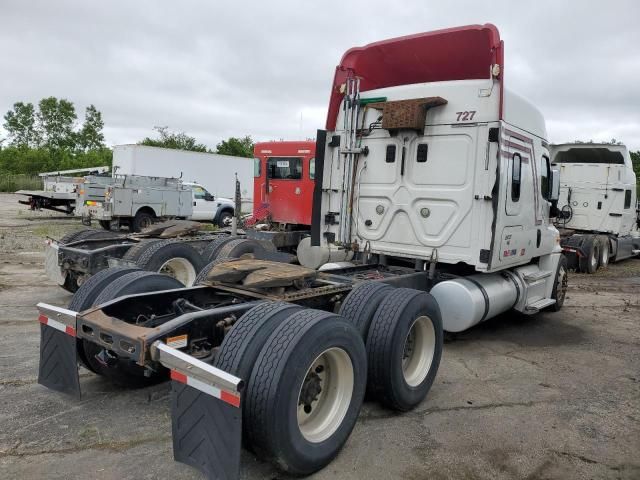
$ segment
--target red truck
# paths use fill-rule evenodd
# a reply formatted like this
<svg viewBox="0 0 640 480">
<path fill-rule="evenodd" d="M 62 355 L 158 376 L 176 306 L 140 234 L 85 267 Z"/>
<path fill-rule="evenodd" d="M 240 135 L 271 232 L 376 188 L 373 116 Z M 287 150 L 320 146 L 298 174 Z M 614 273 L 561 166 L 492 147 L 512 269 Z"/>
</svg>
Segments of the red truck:
<svg viewBox="0 0 640 480">
<path fill-rule="evenodd" d="M 315 162 L 315 141 L 276 141 L 256 143 L 254 147 L 255 164 L 254 175 L 254 218 L 261 220 L 270 217 L 271 221 L 282 225 L 303 226 L 307 228 L 311 223 L 311 215 L 314 186 Z"/>
</svg>

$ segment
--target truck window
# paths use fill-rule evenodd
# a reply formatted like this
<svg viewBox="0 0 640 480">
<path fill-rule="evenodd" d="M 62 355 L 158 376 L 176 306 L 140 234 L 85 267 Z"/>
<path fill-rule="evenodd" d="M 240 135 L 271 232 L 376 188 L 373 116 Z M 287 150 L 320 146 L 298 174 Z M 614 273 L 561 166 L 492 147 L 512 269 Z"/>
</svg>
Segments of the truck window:
<svg viewBox="0 0 640 480">
<path fill-rule="evenodd" d="M 540 181 L 541 196 L 546 200 L 548 200 L 550 191 L 549 190 L 550 168 L 550 161 L 548 156 L 543 155 L 541 165 L 541 183 Z"/>
<path fill-rule="evenodd" d="M 202 187 L 198 186 L 194 186 L 192 187 L 194 198 L 199 199 L 205 199 L 207 191 Z"/>
<path fill-rule="evenodd" d="M 512 164 L 511 187 L 511 198 L 513 202 L 518 202 L 520 197 L 521 175 L 521 167 L 522 161 L 521 157 L 519 153 L 514 153 L 512 157 Z"/>
<path fill-rule="evenodd" d="M 313 158 L 309 160 L 309 178 L 313 180 L 314 178 L 315 180 L 315 158 Z"/>
<path fill-rule="evenodd" d="M 428 144 L 419 144 L 417 148 L 417 157 L 416 159 L 418 163 L 423 163 L 427 162 L 428 152 Z"/>
<path fill-rule="evenodd" d="M 261 176 L 261 162 L 260 158 L 254 158 L 254 178 L 257 178 Z"/>
<path fill-rule="evenodd" d="M 386 154 L 385 159 L 386 163 L 393 163 L 395 162 L 396 152 L 396 146 L 394 145 L 387 145 L 386 150 Z"/>
<path fill-rule="evenodd" d="M 631 197 L 632 191 L 630 190 L 626 190 L 625 192 L 624 205 L 624 209 L 629 209 L 631 206 Z"/>
<path fill-rule="evenodd" d="M 302 158 L 296 157 L 270 157 L 267 161 L 267 173 L 269 179 L 302 179 Z"/>
</svg>

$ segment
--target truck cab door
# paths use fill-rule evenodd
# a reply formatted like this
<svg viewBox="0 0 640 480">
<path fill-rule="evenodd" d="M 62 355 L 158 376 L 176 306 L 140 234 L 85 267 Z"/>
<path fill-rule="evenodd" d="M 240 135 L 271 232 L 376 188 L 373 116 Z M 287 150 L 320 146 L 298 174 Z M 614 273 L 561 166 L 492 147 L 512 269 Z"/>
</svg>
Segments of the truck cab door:
<svg viewBox="0 0 640 480">
<path fill-rule="evenodd" d="M 192 188 L 193 196 L 193 212 L 191 218 L 192 220 L 203 221 L 212 221 L 215 216 L 217 205 L 215 201 L 215 197 L 211 194 L 203 187 L 194 185 Z"/>
<path fill-rule="evenodd" d="M 281 223 L 288 223 L 292 224 L 305 223 L 301 219 L 301 213 L 304 206 L 303 197 L 304 190 L 303 179 L 303 157 L 268 157 L 266 163 L 266 175 L 265 194 L 266 202 L 269 206 L 269 211 L 274 220 Z"/>
</svg>

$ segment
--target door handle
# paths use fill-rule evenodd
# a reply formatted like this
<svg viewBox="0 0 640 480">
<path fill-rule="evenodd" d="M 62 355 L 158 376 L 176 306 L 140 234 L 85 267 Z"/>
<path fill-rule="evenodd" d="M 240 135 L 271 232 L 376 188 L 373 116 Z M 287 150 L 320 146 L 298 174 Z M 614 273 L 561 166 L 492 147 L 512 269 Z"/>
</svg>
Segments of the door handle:
<svg viewBox="0 0 640 480">
<path fill-rule="evenodd" d="M 193 201 L 193 206 L 196 206 L 196 201 Z"/>
</svg>

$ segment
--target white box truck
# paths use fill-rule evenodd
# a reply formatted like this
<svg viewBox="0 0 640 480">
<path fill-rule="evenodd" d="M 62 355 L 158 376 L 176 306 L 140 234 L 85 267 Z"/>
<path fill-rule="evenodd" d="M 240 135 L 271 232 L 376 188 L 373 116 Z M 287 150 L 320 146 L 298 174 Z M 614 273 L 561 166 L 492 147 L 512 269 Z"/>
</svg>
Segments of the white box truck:
<svg viewBox="0 0 640 480">
<path fill-rule="evenodd" d="M 253 159 L 241 157 L 163 148 L 132 144 L 113 146 L 113 172 L 118 175 L 136 175 L 180 178 L 184 181 L 198 183 L 216 196 L 222 197 L 233 198 L 235 194 L 235 175 L 237 174 L 242 187 L 241 195 L 243 200 L 249 201 L 252 197 L 253 187 Z"/>
<path fill-rule="evenodd" d="M 595 273 L 597 269 L 606 267 L 610 261 L 620 261 L 640 254 L 640 221 L 636 198 L 636 179 L 628 150 L 623 144 L 566 143 L 551 146 L 552 163 L 560 169 L 561 185 L 558 222 L 562 238 L 561 243 L 570 268 L 589 273 Z"/>
</svg>

